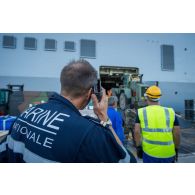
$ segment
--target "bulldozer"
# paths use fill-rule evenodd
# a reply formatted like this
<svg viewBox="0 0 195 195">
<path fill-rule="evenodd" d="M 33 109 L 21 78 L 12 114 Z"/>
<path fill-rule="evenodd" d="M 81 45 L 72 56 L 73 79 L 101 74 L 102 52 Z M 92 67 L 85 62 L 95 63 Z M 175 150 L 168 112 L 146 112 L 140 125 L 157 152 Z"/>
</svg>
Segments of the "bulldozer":
<svg viewBox="0 0 195 195">
<path fill-rule="evenodd" d="M 148 85 L 143 83 L 142 78 L 143 78 L 143 74 L 139 74 L 139 68 L 135 67 L 110 66 L 100 66 L 99 73 L 102 86 L 104 88 L 107 90 L 112 89 L 112 95 L 114 95 L 118 97 L 118 111 L 121 112 L 122 117 L 124 122 L 124 133 L 129 136 L 129 133 L 133 134 L 133 130 L 135 122 L 136 114 L 136 110 L 139 108 L 146 106 L 146 102 L 144 96 L 144 94 L 149 86 Z"/>
</svg>

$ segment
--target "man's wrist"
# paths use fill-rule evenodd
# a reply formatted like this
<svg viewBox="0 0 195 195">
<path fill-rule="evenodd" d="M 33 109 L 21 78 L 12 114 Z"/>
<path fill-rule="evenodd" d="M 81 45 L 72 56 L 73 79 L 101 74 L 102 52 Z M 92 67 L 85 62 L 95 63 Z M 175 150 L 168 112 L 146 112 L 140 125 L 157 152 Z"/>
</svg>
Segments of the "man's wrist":
<svg viewBox="0 0 195 195">
<path fill-rule="evenodd" d="M 107 120 L 108 121 L 100 121 L 100 124 L 105 127 L 107 127 L 112 126 L 112 122 L 111 121 L 108 117 Z"/>
<path fill-rule="evenodd" d="M 98 115 L 98 117 L 100 120 L 101 121 L 107 122 L 109 119 L 107 115 L 108 114 L 100 114 L 102 115 Z"/>
</svg>

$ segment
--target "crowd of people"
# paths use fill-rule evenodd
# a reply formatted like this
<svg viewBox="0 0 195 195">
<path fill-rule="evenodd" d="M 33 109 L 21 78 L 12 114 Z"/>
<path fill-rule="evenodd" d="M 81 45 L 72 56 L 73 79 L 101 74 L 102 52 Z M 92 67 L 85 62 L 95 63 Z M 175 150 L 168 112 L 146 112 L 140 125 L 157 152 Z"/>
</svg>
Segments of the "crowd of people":
<svg viewBox="0 0 195 195">
<path fill-rule="evenodd" d="M 24 111 L 16 120 L 13 124 L 6 138 L 0 144 L 0 162 L 13 162 L 18 163 L 23 162 L 30 163 L 34 162 L 45 163 L 56 162 L 79 163 L 98 163 L 102 162 L 107 163 L 128 163 L 137 161 L 135 155 L 128 149 L 124 145 L 125 139 L 122 115 L 117 109 L 118 98 L 112 94 L 112 89 L 104 90 L 100 101 L 93 92 L 93 88 L 97 83 L 97 72 L 89 62 L 84 60 L 80 60 L 70 62 L 62 69 L 60 77 L 61 86 L 61 90 L 60 94 L 54 93 L 48 102 L 31 107 Z M 173 109 L 160 106 L 159 100 L 162 94 L 160 88 L 156 86 L 151 86 L 146 91 L 145 96 L 148 106 L 137 110 L 136 122 L 134 131 L 137 155 L 138 158 L 143 158 L 143 162 L 175 162 L 177 158 L 180 141 L 180 130 L 178 120 Z M 87 116 L 82 116 L 79 111 L 85 108 L 88 104 L 92 99 L 94 112 L 98 118 L 94 118 Z"/>
</svg>

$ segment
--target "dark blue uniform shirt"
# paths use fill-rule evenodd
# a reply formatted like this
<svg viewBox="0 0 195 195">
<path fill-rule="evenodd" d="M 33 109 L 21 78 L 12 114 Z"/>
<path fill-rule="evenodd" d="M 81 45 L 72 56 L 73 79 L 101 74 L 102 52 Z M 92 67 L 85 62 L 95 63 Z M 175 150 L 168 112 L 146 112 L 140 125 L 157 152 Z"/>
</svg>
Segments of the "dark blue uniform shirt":
<svg viewBox="0 0 195 195">
<path fill-rule="evenodd" d="M 0 145 L 0 162 L 129 162 L 130 158 L 125 149 L 118 144 L 110 130 L 100 125 L 99 122 L 94 119 L 87 117 L 83 117 L 71 102 L 58 94 L 54 94 L 49 100 L 48 103 L 41 104 L 28 109 L 21 114 L 14 123 L 8 136 Z"/>
</svg>

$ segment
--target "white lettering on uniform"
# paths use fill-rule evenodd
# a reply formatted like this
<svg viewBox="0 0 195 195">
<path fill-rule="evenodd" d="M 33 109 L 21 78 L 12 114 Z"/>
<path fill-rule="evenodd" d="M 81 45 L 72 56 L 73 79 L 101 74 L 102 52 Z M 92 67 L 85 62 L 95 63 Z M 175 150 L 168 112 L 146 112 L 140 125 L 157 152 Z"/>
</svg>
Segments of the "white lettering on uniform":
<svg viewBox="0 0 195 195">
<path fill-rule="evenodd" d="M 55 140 L 50 138 L 46 137 L 45 140 L 43 144 L 44 147 L 48 147 L 48 148 L 51 148 L 51 146 L 50 145 L 54 144 L 52 143 Z M 52 141 L 52 142 L 49 141 Z M 49 145 L 49 144 L 51 144 Z M 47 144 L 48 144 L 48 145 Z"/>
<path fill-rule="evenodd" d="M 22 118 L 24 114 L 25 116 L 24 118 L 26 118 L 26 115 L 27 115 L 36 107 L 31 107 L 29 108 L 20 115 Z"/>
<path fill-rule="evenodd" d="M 32 111 L 34 112 L 32 112 L 25 117 L 27 118 L 32 115 L 33 115 L 32 119 L 30 120 L 33 122 L 36 116 L 37 115 L 43 112 L 44 110 L 40 108 L 36 108 L 36 109 Z"/>
<path fill-rule="evenodd" d="M 40 133 L 37 137 L 36 142 L 37 144 L 41 145 L 40 141 L 39 143 Z"/>
<path fill-rule="evenodd" d="M 26 127 L 23 127 L 20 129 L 20 133 L 24 135 L 27 134 L 28 130 Z M 24 132 L 23 130 L 24 128 Z"/>
<path fill-rule="evenodd" d="M 27 139 L 28 139 L 31 133 L 31 131 L 27 132 L 26 135 Z"/>
<path fill-rule="evenodd" d="M 35 141 L 35 133 L 32 133 L 32 134 L 29 139 L 30 141 L 32 139 L 34 143 Z"/>
<path fill-rule="evenodd" d="M 20 124 L 19 124 L 15 122 L 13 126 L 14 127 L 12 128 L 18 132 L 20 128 Z"/>
<path fill-rule="evenodd" d="M 21 127 L 21 129 L 19 125 L 17 128 L 18 128 L 17 130 L 20 134 L 25 135 L 25 138 L 29 140 L 30 142 L 30 140 L 34 143 L 40 145 L 44 147 L 50 148 L 51 150 L 54 139 L 48 137 L 42 136 L 41 135 L 31 131 L 29 131 L 27 127 Z"/>
<path fill-rule="evenodd" d="M 15 122 L 13 125 L 13 129 L 15 129 L 16 131 L 18 124 Z"/>
<path fill-rule="evenodd" d="M 70 117 L 70 115 L 62 113 L 60 113 L 56 111 L 52 113 L 52 111 L 50 110 L 45 110 L 41 108 L 38 108 L 32 107 L 28 109 L 20 116 L 22 116 L 26 119 L 30 117 L 31 118 L 31 122 L 39 124 L 42 124 L 43 126 L 47 126 L 47 127 L 55 130 L 59 130 L 58 124 L 64 121 L 64 116 L 66 117 Z M 19 127 L 15 126 L 13 127 L 17 128 Z M 57 121 L 58 121 L 58 123 L 56 122 Z M 22 122 L 24 122 L 23 120 Z M 26 121 L 25 123 L 27 123 Z M 31 125 L 32 127 L 32 124 Z M 28 136 L 29 138 L 29 135 Z"/>
<path fill-rule="evenodd" d="M 57 126 L 52 125 L 53 122 L 58 121 L 62 122 L 65 120 L 61 118 L 58 117 L 63 116 L 69 117 L 70 115 L 65 114 L 61 113 L 60 113 L 52 119 L 47 126 L 47 127 L 57 130 L 59 130 L 59 127 Z"/>
<path fill-rule="evenodd" d="M 46 125 L 47 122 L 53 118 L 51 117 L 55 117 L 53 116 L 58 112 L 54 112 L 49 118 L 49 116 L 51 112 L 52 111 L 48 110 L 47 113 L 42 116 L 41 117 L 38 121 L 37 123 L 38 123 L 43 119 L 44 119 L 43 124 L 44 125 Z"/>
<path fill-rule="evenodd" d="M 43 113 L 39 114 L 39 115 L 35 120 L 34 122 L 37 122 L 39 118 L 48 112 L 48 110 L 45 110 Z"/>
</svg>

